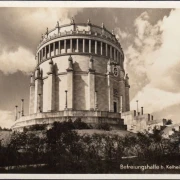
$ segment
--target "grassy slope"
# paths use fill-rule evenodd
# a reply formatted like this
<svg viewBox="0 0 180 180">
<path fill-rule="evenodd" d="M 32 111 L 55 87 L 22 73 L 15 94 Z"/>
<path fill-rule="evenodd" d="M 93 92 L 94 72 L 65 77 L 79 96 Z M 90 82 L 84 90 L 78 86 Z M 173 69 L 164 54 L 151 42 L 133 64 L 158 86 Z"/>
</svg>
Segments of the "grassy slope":
<svg viewBox="0 0 180 180">
<path fill-rule="evenodd" d="M 132 133 L 124 130 L 113 130 L 109 131 L 94 129 L 88 129 L 84 130 L 77 130 L 77 132 L 81 135 L 87 134 L 90 135 L 95 134 L 93 133 L 100 134 L 107 134 L 111 135 L 112 134 L 116 134 L 120 136 L 125 136 L 129 134 L 133 134 Z"/>
</svg>

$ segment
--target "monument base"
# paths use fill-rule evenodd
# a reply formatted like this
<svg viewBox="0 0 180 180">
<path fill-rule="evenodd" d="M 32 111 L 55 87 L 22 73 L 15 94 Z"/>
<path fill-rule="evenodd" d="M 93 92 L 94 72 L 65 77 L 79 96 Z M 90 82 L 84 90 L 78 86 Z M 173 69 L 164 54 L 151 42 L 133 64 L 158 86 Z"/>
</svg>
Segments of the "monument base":
<svg viewBox="0 0 180 180">
<path fill-rule="evenodd" d="M 25 126 L 26 127 L 31 126 L 37 124 L 44 124 L 51 125 L 54 121 L 59 122 L 68 121 L 70 118 L 73 122 L 74 121 L 79 118 L 80 118 L 82 122 L 93 125 L 97 125 L 101 123 L 107 123 L 110 125 L 115 126 L 119 126 L 119 127 L 124 125 L 124 121 L 125 120 L 121 119 L 121 113 L 117 113 L 104 111 L 84 111 L 86 110 L 81 111 L 69 110 L 67 108 L 67 110 L 56 112 L 44 112 L 33 114 L 26 116 L 21 117 L 15 121 L 12 127 L 13 132 L 14 131 L 18 131 L 22 132 Z"/>
</svg>

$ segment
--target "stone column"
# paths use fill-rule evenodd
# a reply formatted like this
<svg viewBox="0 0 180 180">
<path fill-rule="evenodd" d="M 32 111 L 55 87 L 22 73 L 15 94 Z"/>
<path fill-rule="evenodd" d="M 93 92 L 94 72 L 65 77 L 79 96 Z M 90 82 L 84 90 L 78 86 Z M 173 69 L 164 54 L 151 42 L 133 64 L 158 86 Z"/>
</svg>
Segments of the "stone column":
<svg viewBox="0 0 180 180">
<path fill-rule="evenodd" d="M 54 57 L 56 55 L 55 42 L 53 43 L 53 47 Z"/>
<path fill-rule="evenodd" d="M 126 106 L 126 111 L 130 111 L 130 105 L 129 94 L 129 90 L 130 86 L 129 83 L 129 79 L 128 74 L 126 74 L 125 83 L 125 92 Z"/>
<path fill-rule="evenodd" d="M 108 46 L 106 42 L 106 56 L 108 56 Z"/>
<path fill-rule="evenodd" d="M 124 55 L 122 53 L 121 57 L 122 65 L 123 70 L 124 68 Z"/>
<path fill-rule="evenodd" d="M 68 93 L 67 100 L 68 107 L 67 108 L 71 110 L 73 109 L 73 60 L 71 56 L 70 56 L 68 60 L 69 64 L 67 70 L 66 68 L 67 74 L 67 89 Z"/>
<path fill-rule="evenodd" d="M 114 59 L 116 62 L 116 49 L 114 47 Z"/>
<path fill-rule="evenodd" d="M 95 110 L 98 110 L 98 98 L 97 91 L 95 91 Z"/>
<path fill-rule="evenodd" d="M 136 100 L 137 106 L 137 114 L 139 112 L 138 101 L 139 100 Z"/>
<path fill-rule="evenodd" d="M 46 49 L 47 47 L 45 45 L 45 59 L 47 59 L 47 50 Z"/>
<path fill-rule="evenodd" d="M 85 53 L 85 39 L 83 39 L 83 53 Z"/>
<path fill-rule="evenodd" d="M 30 92 L 29 107 L 29 114 L 33 114 L 34 112 L 34 105 L 35 91 L 35 85 L 33 73 L 30 78 Z"/>
<path fill-rule="evenodd" d="M 43 59 L 43 49 L 41 49 L 41 62 Z"/>
<path fill-rule="evenodd" d="M 120 74 L 119 89 L 119 93 L 120 97 L 119 97 L 120 99 L 122 95 L 122 112 L 125 112 L 126 110 L 126 106 L 125 91 L 125 84 L 124 75 L 124 71 L 122 70 L 120 70 Z"/>
<path fill-rule="evenodd" d="M 38 65 L 40 62 L 40 52 L 38 52 Z"/>
<path fill-rule="evenodd" d="M 110 57 L 112 60 L 112 46 L 110 46 Z"/>
<path fill-rule="evenodd" d="M 42 80 L 40 72 L 40 68 L 38 67 L 35 74 L 35 91 L 34 106 L 34 113 L 38 113 L 39 109 L 39 108 L 41 101 L 39 98 L 38 94 L 43 94 L 41 93 L 42 91 Z"/>
<path fill-rule="evenodd" d="M 95 54 L 97 54 L 97 41 L 95 41 Z"/>
<path fill-rule="evenodd" d="M 122 113 L 123 102 L 123 98 L 121 94 L 120 96 L 120 113 Z"/>
<path fill-rule="evenodd" d="M 65 110 L 67 110 L 67 92 L 69 91 L 65 90 Z"/>
<path fill-rule="evenodd" d="M 39 101 L 40 101 L 38 109 L 38 112 L 42 112 L 41 101 L 41 94 L 38 94 Z"/>
<path fill-rule="evenodd" d="M 91 53 L 91 40 L 89 38 L 89 53 Z"/>
<path fill-rule="evenodd" d="M 18 114 L 18 118 L 22 117 L 21 116 L 21 111 L 19 111 Z"/>
<path fill-rule="evenodd" d="M 108 92 L 108 100 L 109 108 L 109 112 L 113 112 L 113 88 L 112 73 L 112 69 L 110 59 L 107 64 L 107 78 Z"/>
<path fill-rule="evenodd" d="M 43 61 L 45 58 L 45 46 L 42 51 L 43 51 Z"/>
<path fill-rule="evenodd" d="M 141 107 L 141 115 L 143 115 L 143 107 Z"/>
<path fill-rule="evenodd" d="M 48 111 L 50 111 L 50 112 L 55 110 L 55 80 L 54 65 L 52 59 L 51 59 L 49 63 L 49 72 L 47 73 L 48 77 L 47 82 L 48 80 Z"/>
<path fill-rule="evenodd" d="M 79 52 L 79 39 L 76 39 L 76 52 Z"/>
<path fill-rule="evenodd" d="M 116 50 L 116 59 L 119 64 L 118 54 L 118 50 Z"/>
<path fill-rule="evenodd" d="M 103 55 L 103 45 L 101 41 L 101 55 Z"/>
<path fill-rule="evenodd" d="M 19 119 L 18 118 L 18 108 L 17 110 L 18 106 L 16 104 L 15 109 L 15 120 Z"/>
<path fill-rule="evenodd" d="M 70 39 L 70 51 L 72 54 L 72 39 Z"/>
<path fill-rule="evenodd" d="M 94 105 L 95 107 L 95 77 L 94 62 L 93 57 L 91 57 L 89 62 L 89 66 L 88 79 L 88 93 L 89 91 L 88 95 L 89 109 L 89 110 L 93 110 L 95 109 Z"/>
<path fill-rule="evenodd" d="M 49 44 L 49 59 L 51 56 L 51 44 Z"/>
<path fill-rule="evenodd" d="M 40 64 L 42 60 L 42 49 L 39 51 L 40 55 Z"/>
<path fill-rule="evenodd" d="M 119 51 L 117 51 L 117 60 L 118 64 L 120 64 L 119 53 Z"/>
<path fill-rule="evenodd" d="M 24 99 L 21 99 L 21 116 L 24 116 Z"/>
<path fill-rule="evenodd" d="M 67 52 L 66 39 L 65 41 L 64 39 L 64 48 L 66 54 Z"/>
<path fill-rule="evenodd" d="M 59 41 L 59 54 L 61 54 L 61 41 Z"/>
</svg>

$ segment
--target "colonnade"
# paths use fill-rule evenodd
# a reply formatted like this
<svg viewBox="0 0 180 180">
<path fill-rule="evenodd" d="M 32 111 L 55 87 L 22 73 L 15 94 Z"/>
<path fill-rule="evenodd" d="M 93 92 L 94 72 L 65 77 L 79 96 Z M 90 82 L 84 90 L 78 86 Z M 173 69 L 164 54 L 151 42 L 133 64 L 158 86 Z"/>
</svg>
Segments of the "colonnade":
<svg viewBox="0 0 180 180">
<path fill-rule="evenodd" d="M 118 49 L 110 44 L 100 41 L 96 40 L 79 38 L 70 39 L 60 40 L 49 44 L 44 47 L 38 51 L 37 56 L 38 64 L 39 64 L 43 61 L 49 58 L 61 55 L 61 54 L 72 53 L 86 53 L 93 54 L 97 55 L 104 56 L 113 60 L 117 62 L 118 64 L 123 58 L 123 54 L 120 53 Z"/>
</svg>

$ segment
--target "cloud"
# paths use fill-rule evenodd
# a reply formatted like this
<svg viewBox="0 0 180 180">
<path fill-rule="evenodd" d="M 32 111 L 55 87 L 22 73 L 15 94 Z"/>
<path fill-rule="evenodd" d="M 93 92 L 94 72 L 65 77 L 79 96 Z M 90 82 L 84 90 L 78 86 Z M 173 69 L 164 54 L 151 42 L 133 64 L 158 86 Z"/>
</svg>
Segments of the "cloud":
<svg viewBox="0 0 180 180">
<path fill-rule="evenodd" d="M 0 110 L 0 125 L 3 129 L 5 126 L 7 128 L 11 128 L 12 125 L 14 120 L 13 113 L 10 111 L 8 111 Z"/>
<path fill-rule="evenodd" d="M 35 54 L 36 48 L 40 40 L 42 34 L 45 33 L 47 26 L 49 29 L 53 29 L 57 23 L 58 19 L 63 25 L 69 23 L 71 17 L 76 15 L 82 9 L 70 8 L 12 8 L 1 8 L 0 16 L 5 18 L 0 18 L 0 22 L 1 26 L 0 31 L 0 47 L 1 45 L 0 54 L 0 63 L 3 64 L 3 67 L 0 67 L 0 70 L 6 73 L 13 73 L 19 70 L 25 72 L 31 70 L 34 63 L 34 59 L 33 54 Z M 7 63 L 12 63 L 8 67 Z"/>
<path fill-rule="evenodd" d="M 0 70 L 5 74 L 10 74 L 14 73 L 18 71 L 21 71 L 25 73 L 29 73 L 34 69 L 35 65 L 35 58 L 33 54 L 29 51 L 23 48 L 24 47 L 20 47 L 14 52 L 9 52 L 3 51 L 3 52 L 0 56 L 0 65 L 1 63 Z"/>
<path fill-rule="evenodd" d="M 131 105 L 132 109 L 136 109 L 136 101 L 138 98 L 139 102 L 140 106 L 141 106 L 145 107 L 145 111 L 149 113 L 151 113 L 157 111 L 157 110 L 160 111 L 164 109 L 169 106 L 176 105 L 180 104 L 180 93 L 176 93 L 164 91 L 160 89 L 156 88 L 155 88 L 149 84 L 144 87 L 143 87 L 141 91 L 138 92 L 136 96 L 132 99 L 132 101 Z"/>
<path fill-rule="evenodd" d="M 127 60 L 126 62 L 127 66 L 130 76 L 132 84 L 132 88 L 136 89 L 136 94 L 135 92 L 131 103 L 133 108 L 137 107 L 134 104 L 137 99 L 151 112 L 161 110 L 174 104 L 178 104 L 180 101 L 180 73 L 178 73 L 180 66 L 180 25 L 177 24 L 177 22 L 180 17 L 180 9 L 172 10 L 168 17 L 165 17 L 160 21 L 153 25 L 150 22 L 150 18 L 147 12 L 142 13 L 134 22 L 134 26 L 136 30 L 136 35 L 135 35 L 133 44 L 128 47 L 125 52 Z"/>
<path fill-rule="evenodd" d="M 126 33 L 128 32 L 123 31 L 118 27 L 119 28 L 115 28 L 115 33 L 117 38 L 121 40 L 123 40 L 129 38 L 130 34 Z"/>
<path fill-rule="evenodd" d="M 139 39 L 143 39 L 143 38 L 145 34 L 145 30 L 147 30 L 147 27 L 150 25 L 148 21 L 149 20 L 149 16 L 147 12 L 143 12 L 135 21 L 134 24 L 136 28 L 137 34 Z"/>
</svg>

